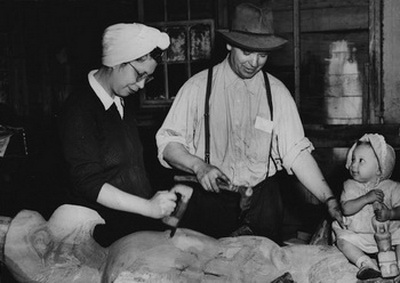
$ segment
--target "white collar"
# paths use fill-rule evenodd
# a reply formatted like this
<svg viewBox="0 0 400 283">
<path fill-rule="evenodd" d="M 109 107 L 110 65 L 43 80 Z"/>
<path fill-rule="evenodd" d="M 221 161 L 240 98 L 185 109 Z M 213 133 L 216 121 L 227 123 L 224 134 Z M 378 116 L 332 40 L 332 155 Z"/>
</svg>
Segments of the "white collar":
<svg viewBox="0 0 400 283">
<path fill-rule="evenodd" d="M 123 118 L 124 114 L 122 104 L 122 98 L 116 96 L 113 98 L 109 95 L 96 79 L 95 80 L 94 73 L 98 71 L 97 70 L 93 70 L 89 72 L 88 76 L 88 80 L 91 87 L 98 97 L 102 103 L 105 109 L 106 110 L 107 110 L 115 103 L 120 114 L 121 118 Z"/>
</svg>

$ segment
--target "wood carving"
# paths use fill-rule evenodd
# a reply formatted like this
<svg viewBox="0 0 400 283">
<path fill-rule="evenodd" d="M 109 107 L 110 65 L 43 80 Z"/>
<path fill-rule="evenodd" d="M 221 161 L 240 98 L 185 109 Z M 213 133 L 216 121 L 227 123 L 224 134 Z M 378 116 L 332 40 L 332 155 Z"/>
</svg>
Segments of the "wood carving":
<svg viewBox="0 0 400 283">
<path fill-rule="evenodd" d="M 1 260 L 19 282 L 67 283 L 150 282 L 271 282 L 276 278 L 289 273 L 295 282 L 338 282 L 346 283 L 357 282 L 355 275 L 357 270 L 335 247 L 326 245 L 296 245 L 281 247 L 267 238 L 254 236 L 245 236 L 230 238 L 215 239 L 191 230 L 178 229 L 174 237 L 169 238 L 169 231 L 161 232 L 145 231 L 132 234 L 120 239 L 107 248 L 102 247 L 94 241 L 91 235 L 95 225 L 103 223 L 103 219 L 94 211 L 80 206 L 64 205 L 56 210 L 47 222 L 36 212 L 25 210 L 16 215 L 14 219 L 4 217 L 0 219 L 0 252 Z"/>
</svg>

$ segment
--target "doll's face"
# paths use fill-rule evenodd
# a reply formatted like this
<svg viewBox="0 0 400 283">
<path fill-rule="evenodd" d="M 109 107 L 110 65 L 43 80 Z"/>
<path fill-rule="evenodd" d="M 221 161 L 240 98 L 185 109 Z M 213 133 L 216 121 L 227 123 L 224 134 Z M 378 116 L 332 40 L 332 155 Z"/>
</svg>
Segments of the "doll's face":
<svg viewBox="0 0 400 283">
<path fill-rule="evenodd" d="M 369 144 L 360 144 L 355 148 L 353 152 L 351 165 L 349 168 L 350 173 L 354 180 L 362 183 L 375 182 L 377 181 L 381 174 L 378 161 L 376 156 L 372 148 Z"/>
</svg>

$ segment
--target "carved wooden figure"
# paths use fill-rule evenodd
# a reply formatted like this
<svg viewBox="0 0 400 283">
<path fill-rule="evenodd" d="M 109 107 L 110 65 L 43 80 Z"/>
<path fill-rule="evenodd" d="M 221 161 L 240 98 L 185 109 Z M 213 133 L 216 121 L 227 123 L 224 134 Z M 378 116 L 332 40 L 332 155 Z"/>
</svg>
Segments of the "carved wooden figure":
<svg viewBox="0 0 400 283">
<path fill-rule="evenodd" d="M 0 255 L 2 261 L 19 282 L 68 283 L 153 282 L 270 282 L 288 272 L 296 283 L 337 282 L 346 283 L 357 282 L 355 275 L 357 270 L 335 247 L 324 245 L 296 245 L 281 247 L 265 237 L 246 236 L 215 239 L 191 230 L 178 229 L 174 237 L 170 238 L 169 231 L 161 232 L 145 231 L 132 234 L 120 239 L 107 248 L 103 248 L 93 240 L 91 234 L 95 225 L 103 223 L 103 219 L 94 211 L 80 206 L 64 205 L 56 210 L 47 222 L 36 212 L 25 210 L 16 215 L 14 219 L 4 217 L 0 219 Z"/>
</svg>

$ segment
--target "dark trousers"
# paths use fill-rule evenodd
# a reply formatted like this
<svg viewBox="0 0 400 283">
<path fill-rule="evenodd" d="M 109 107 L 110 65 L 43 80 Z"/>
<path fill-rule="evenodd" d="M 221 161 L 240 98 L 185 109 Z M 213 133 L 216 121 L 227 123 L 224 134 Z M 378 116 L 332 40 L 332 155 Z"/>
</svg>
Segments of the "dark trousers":
<svg viewBox="0 0 400 283">
<path fill-rule="evenodd" d="M 246 224 L 251 228 L 256 235 L 267 237 L 281 245 L 282 235 L 281 235 L 283 220 L 283 206 L 279 186 L 278 177 L 274 176 L 265 180 L 254 187 L 250 207 L 246 212 L 242 213 L 239 206 L 240 198 L 240 194 L 226 191 L 218 193 L 213 193 L 205 191 L 200 184 L 194 183 L 184 183 L 194 188 L 193 195 L 189 202 L 187 210 L 179 226 L 192 229 L 213 237 L 218 238 L 229 236 L 234 231 L 242 225 Z"/>
<path fill-rule="evenodd" d="M 283 206 L 280 189 L 279 178 L 278 175 L 268 178 L 254 187 L 252 196 L 250 209 L 244 214 L 243 223 L 248 225 L 256 235 L 268 237 L 279 244 L 283 243 L 282 242 L 283 210 Z"/>
</svg>

